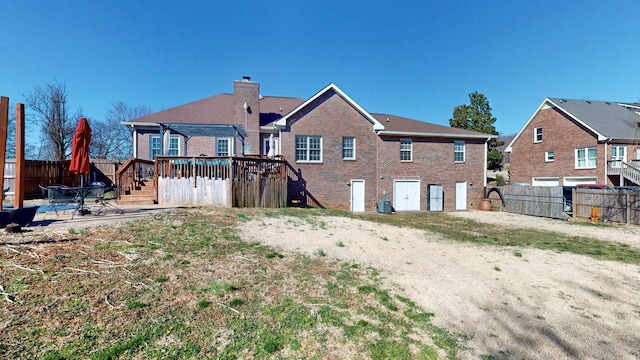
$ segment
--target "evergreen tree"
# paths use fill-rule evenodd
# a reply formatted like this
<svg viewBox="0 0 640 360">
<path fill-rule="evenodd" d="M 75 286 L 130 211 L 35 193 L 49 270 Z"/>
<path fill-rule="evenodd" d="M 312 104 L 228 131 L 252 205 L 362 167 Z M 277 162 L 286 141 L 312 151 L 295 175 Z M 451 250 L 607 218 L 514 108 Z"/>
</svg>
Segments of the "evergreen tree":
<svg viewBox="0 0 640 360">
<path fill-rule="evenodd" d="M 494 125 L 496 118 L 492 116 L 489 102 L 485 95 L 476 91 L 475 93 L 469 94 L 470 104 L 461 105 L 454 108 L 453 117 L 449 121 L 451 127 L 464 129 L 494 135 L 499 135 Z M 492 170 L 502 170 L 503 162 L 503 153 L 497 149 L 505 143 L 494 138 L 488 141 L 487 169 Z"/>
</svg>

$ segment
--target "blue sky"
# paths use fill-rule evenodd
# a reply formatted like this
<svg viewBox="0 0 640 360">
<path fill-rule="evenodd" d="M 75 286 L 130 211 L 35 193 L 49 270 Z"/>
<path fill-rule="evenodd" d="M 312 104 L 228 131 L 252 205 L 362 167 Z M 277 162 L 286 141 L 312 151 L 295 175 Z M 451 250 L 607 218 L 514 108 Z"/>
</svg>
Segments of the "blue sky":
<svg viewBox="0 0 640 360">
<path fill-rule="evenodd" d="M 369 112 L 393 114 L 447 126 L 455 106 L 468 103 L 468 94 L 478 90 L 488 97 L 499 133 L 516 134 L 546 97 L 639 102 L 640 98 L 640 1 L 510 1 L 312 1 L 274 1 L 54 0 L 5 0 L 2 7 L 0 95 L 10 97 L 12 107 L 36 87 L 59 81 L 66 84 L 70 109 L 82 108 L 85 116 L 101 121 L 114 102 L 146 106 L 155 112 L 220 93 L 232 93 L 232 83 L 246 75 L 261 84 L 261 94 L 309 98 L 332 81 Z"/>
</svg>

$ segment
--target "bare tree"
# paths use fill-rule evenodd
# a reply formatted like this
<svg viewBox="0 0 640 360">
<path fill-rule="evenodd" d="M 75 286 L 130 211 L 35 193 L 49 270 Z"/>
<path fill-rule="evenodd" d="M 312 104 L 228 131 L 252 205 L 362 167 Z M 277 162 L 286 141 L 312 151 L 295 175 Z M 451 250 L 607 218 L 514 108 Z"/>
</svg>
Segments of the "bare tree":
<svg viewBox="0 0 640 360">
<path fill-rule="evenodd" d="M 55 160 L 65 160 L 70 153 L 71 144 L 76 124 L 69 115 L 67 99 L 66 85 L 56 81 L 52 84 L 48 84 L 43 88 L 37 87 L 29 94 L 25 96 L 27 105 L 29 109 L 35 112 L 32 119 L 40 128 L 43 135 L 43 143 L 46 153 L 42 156 Z"/>
<path fill-rule="evenodd" d="M 94 157 L 107 159 L 122 160 L 132 156 L 132 140 L 131 131 L 120 123 L 127 121 L 149 114 L 152 111 L 145 107 L 140 105 L 132 107 L 120 102 L 116 102 L 108 112 L 105 120 L 101 122 L 92 122 L 92 130 L 91 152 Z"/>
</svg>

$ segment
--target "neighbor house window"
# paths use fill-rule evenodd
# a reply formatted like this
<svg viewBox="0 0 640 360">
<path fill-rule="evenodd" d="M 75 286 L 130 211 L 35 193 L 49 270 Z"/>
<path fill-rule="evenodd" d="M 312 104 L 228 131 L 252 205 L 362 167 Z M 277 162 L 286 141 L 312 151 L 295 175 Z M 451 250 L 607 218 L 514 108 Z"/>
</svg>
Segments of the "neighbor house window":
<svg viewBox="0 0 640 360">
<path fill-rule="evenodd" d="M 538 127 L 534 128 L 534 142 L 537 143 L 542 142 L 542 127 Z"/>
<path fill-rule="evenodd" d="M 295 158 L 297 162 L 322 162 L 322 136 L 296 135 L 295 139 L 296 141 L 296 149 Z"/>
<path fill-rule="evenodd" d="M 576 168 L 592 168 L 596 167 L 596 147 L 586 147 L 584 148 L 580 148 L 576 149 Z"/>
<path fill-rule="evenodd" d="M 218 156 L 222 156 L 226 157 L 231 156 L 231 143 L 230 138 L 218 138 L 216 142 L 216 155 Z"/>
<path fill-rule="evenodd" d="M 151 158 L 155 158 L 157 156 L 162 156 L 162 141 L 160 136 L 151 136 Z M 167 152 L 167 156 L 179 156 L 179 136 L 170 136 L 169 147 Z"/>
<path fill-rule="evenodd" d="M 552 150 L 550 151 L 546 151 L 545 154 L 545 160 L 546 162 L 550 162 L 554 161 L 554 151 Z"/>
<path fill-rule="evenodd" d="M 343 137 L 342 140 L 342 156 L 343 160 L 355 160 L 356 158 L 356 141 L 355 137 Z"/>
<path fill-rule="evenodd" d="M 410 139 L 401 139 L 400 142 L 400 160 L 403 161 L 412 161 L 412 140 Z"/>
<path fill-rule="evenodd" d="M 454 144 L 454 162 L 464 162 L 465 160 L 465 142 L 463 141 L 455 141 Z"/>
<path fill-rule="evenodd" d="M 611 156 L 612 166 L 615 167 L 622 167 L 623 163 L 626 161 L 625 150 L 625 146 L 613 145 L 611 148 Z"/>
</svg>

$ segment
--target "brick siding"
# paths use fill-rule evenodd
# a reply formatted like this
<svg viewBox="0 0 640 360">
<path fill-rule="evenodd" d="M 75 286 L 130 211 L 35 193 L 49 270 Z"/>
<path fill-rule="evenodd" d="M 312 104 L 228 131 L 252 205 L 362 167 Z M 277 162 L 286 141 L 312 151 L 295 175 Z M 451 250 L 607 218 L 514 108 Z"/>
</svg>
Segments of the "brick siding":
<svg viewBox="0 0 640 360">
<path fill-rule="evenodd" d="M 604 144 L 597 144 L 597 136 L 555 108 L 548 108 L 539 111 L 528 125 L 522 131 L 519 137 L 513 145 L 510 161 L 510 180 L 513 184 L 517 182 L 532 183 L 533 177 L 559 177 L 561 185 L 564 177 L 597 177 L 597 183 L 605 183 L 605 168 L 606 164 L 603 160 L 605 148 Z M 596 146 L 596 169 L 575 169 L 575 158 L 576 149 Z M 534 143 L 534 131 L 535 127 L 542 127 L 542 142 Z M 545 151 L 554 151 L 554 161 L 550 162 L 545 161 Z"/>
<path fill-rule="evenodd" d="M 365 180 L 365 211 L 376 211 L 378 199 L 393 199 L 393 179 L 420 178 L 420 210 L 427 210 L 427 188 L 429 184 L 442 184 L 445 193 L 444 210 L 455 210 L 455 193 L 456 181 L 467 181 L 467 208 L 478 208 L 483 192 L 484 178 L 484 141 L 465 141 L 465 152 L 466 158 L 464 163 L 453 163 L 453 139 L 435 139 L 413 138 L 413 161 L 406 163 L 400 161 L 399 137 L 378 137 L 373 130 L 373 124 L 334 92 L 328 92 L 312 103 L 304 114 L 290 120 L 288 128 L 281 133 L 283 154 L 296 171 L 300 171 L 303 178 L 307 180 L 306 189 L 323 206 L 350 210 L 350 180 L 361 179 Z M 295 135 L 322 135 L 323 163 L 295 163 Z M 342 160 L 342 136 L 356 136 L 356 160 Z"/>
</svg>

